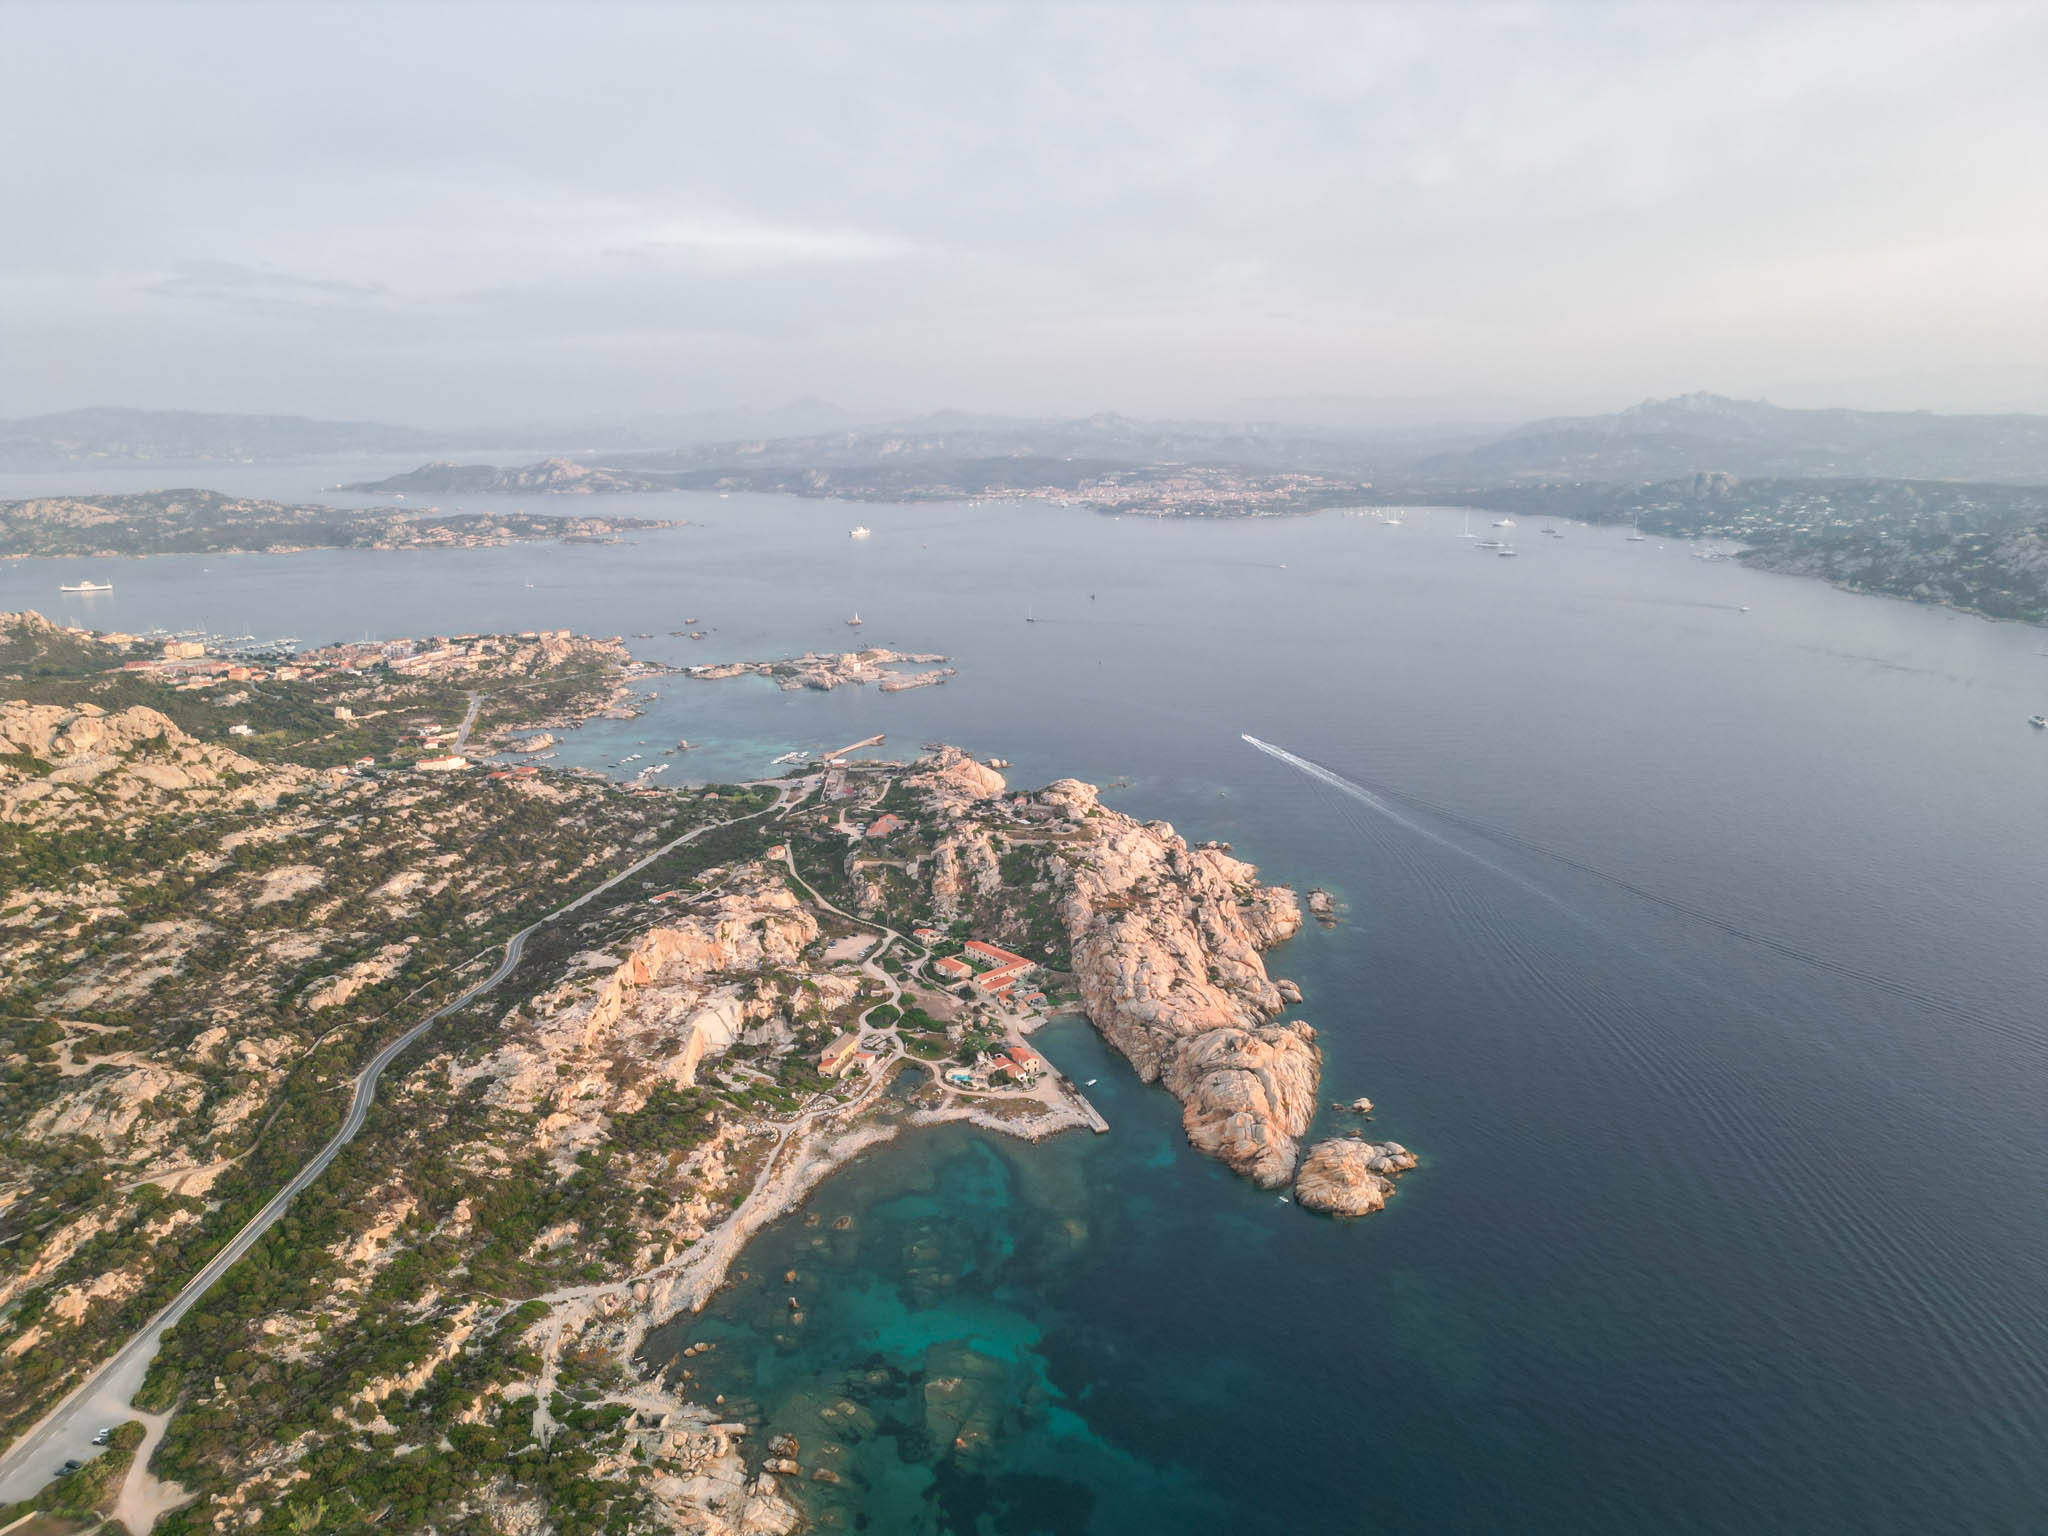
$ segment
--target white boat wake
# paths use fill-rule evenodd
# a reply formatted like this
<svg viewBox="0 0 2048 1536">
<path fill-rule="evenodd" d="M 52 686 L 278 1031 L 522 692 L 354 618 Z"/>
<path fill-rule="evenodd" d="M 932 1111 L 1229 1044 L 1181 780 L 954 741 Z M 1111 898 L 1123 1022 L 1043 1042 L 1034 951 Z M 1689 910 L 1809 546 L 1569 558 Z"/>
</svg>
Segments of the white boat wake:
<svg viewBox="0 0 2048 1536">
<path fill-rule="evenodd" d="M 1241 739 L 1256 749 L 1333 788 L 1415 834 L 1470 859 L 1581 923 L 1585 920 L 1551 892 L 1513 870 L 1401 813 L 1378 795 L 1319 764 L 1249 734 L 1241 732 Z"/>
<path fill-rule="evenodd" d="M 1983 1027 L 2038 1049 L 2048 1049 L 2048 1033 L 2035 1018 L 1971 1007 L 1924 987 L 1833 959 L 1640 884 L 1537 841 L 1470 820 L 1449 807 L 1428 805 L 1426 810 L 1481 838 L 1510 845 L 1602 882 L 1669 913 L 1699 921 L 1732 938 L 1828 974 L 1866 985 L 1949 1018 Z M 1416 835 L 1462 855 L 1536 897 L 1588 931 L 1613 933 L 1541 884 L 1402 813 L 1385 798 L 1319 764 L 1247 733 L 1240 734 L 1247 744 L 1361 804 Z M 1728 990 L 1674 963 L 1668 956 L 1631 942 L 1627 946 L 1667 970 L 1726 998 Z"/>
</svg>

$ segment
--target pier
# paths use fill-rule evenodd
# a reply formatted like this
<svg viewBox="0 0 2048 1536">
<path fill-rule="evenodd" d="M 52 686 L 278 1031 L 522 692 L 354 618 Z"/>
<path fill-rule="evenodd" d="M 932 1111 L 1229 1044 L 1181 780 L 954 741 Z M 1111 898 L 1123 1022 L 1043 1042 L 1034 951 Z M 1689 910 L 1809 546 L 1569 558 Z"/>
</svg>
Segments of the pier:
<svg viewBox="0 0 2048 1536">
<path fill-rule="evenodd" d="M 885 740 L 885 735 L 878 734 L 851 744 L 831 752 L 822 753 L 821 757 L 826 761 L 843 757 L 855 751 L 869 747 L 881 745 Z"/>
<path fill-rule="evenodd" d="M 1106 1134 L 1110 1129 L 1109 1124 L 1080 1088 L 1069 1079 L 1065 1079 L 1065 1085 L 1077 1107 L 1085 1117 L 1092 1131 L 1096 1134 Z"/>
</svg>

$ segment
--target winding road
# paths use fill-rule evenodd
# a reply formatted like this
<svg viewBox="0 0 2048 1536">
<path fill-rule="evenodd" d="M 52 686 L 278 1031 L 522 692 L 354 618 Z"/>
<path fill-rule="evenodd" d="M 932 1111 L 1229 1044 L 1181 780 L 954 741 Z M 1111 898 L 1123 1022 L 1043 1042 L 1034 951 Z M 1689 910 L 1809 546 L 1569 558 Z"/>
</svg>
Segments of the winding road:
<svg viewBox="0 0 2048 1536">
<path fill-rule="evenodd" d="M 495 970 L 388 1043 L 359 1074 L 347 1117 L 331 1139 L 146 1326 L 96 1369 L 0 1457 L 0 1504 L 24 1499 L 40 1490 L 68 1460 L 86 1461 L 99 1452 L 92 1439 L 102 1428 L 139 1416 L 131 1405 L 167 1330 L 176 1324 L 266 1232 L 360 1131 L 373 1104 L 379 1080 L 390 1063 L 436 1023 L 502 983 L 518 966 L 527 940 L 536 930 L 578 909 L 677 848 L 712 830 L 782 812 L 791 802 L 791 791 L 816 787 L 810 779 L 771 781 L 778 792 L 775 803 L 757 812 L 705 824 L 674 839 L 511 936 Z M 128 1483 L 148 1479 L 147 1462 L 163 1424 L 149 1415 L 150 1438 L 135 1456 Z M 464 734 L 475 717 L 478 698 L 474 695 Z"/>
</svg>

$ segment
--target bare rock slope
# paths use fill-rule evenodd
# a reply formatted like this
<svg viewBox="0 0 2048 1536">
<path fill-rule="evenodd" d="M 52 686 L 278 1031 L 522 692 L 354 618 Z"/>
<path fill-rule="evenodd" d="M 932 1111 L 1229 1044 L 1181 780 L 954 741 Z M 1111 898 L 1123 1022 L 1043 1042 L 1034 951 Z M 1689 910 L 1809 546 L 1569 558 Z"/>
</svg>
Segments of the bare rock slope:
<svg viewBox="0 0 2048 1536">
<path fill-rule="evenodd" d="M 1033 796 L 1008 798 L 999 774 L 949 750 L 923 763 L 912 782 L 955 818 L 951 832 L 936 843 L 923 867 L 941 916 L 959 915 L 1003 889 L 1002 858 L 995 841 L 1041 848 L 1085 1007 L 1092 1021 L 1148 1082 L 1160 1082 L 1183 1103 L 1183 1124 L 1192 1144 L 1267 1188 L 1288 1184 L 1317 1102 L 1321 1055 L 1309 1024 L 1276 1021 L 1286 1004 L 1265 968 L 1261 953 L 1297 932 L 1303 919 L 1293 891 L 1260 883 L 1256 869 L 1217 846 L 1191 847 L 1165 822 L 1142 823 L 1100 804 L 1092 785 L 1061 779 Z M 1020 829 L 990 825 L 996 815 Z"/>
</svg>

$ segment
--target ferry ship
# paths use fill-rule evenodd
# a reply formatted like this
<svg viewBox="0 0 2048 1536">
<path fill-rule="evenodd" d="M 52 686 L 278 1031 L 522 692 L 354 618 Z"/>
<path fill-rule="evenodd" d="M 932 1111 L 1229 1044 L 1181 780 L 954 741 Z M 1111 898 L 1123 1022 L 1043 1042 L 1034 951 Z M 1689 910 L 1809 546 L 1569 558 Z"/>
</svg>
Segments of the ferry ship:
<svg viewBox="0 0 2048 1536">
<path fill-rule="evenodd" d="M 63 593 L 94 593 L 109 592 L 114 589 L 111 583 L 96 583 L 90 580 L 74 584 L 61 584 L 59 590 Z"/>
<path fill-rule="evenodd" d="M 850 530 L 849 537 L 856 540 L 870 538 L 871 530 L 865 526 L 856 526 Z"/>
</svg>

